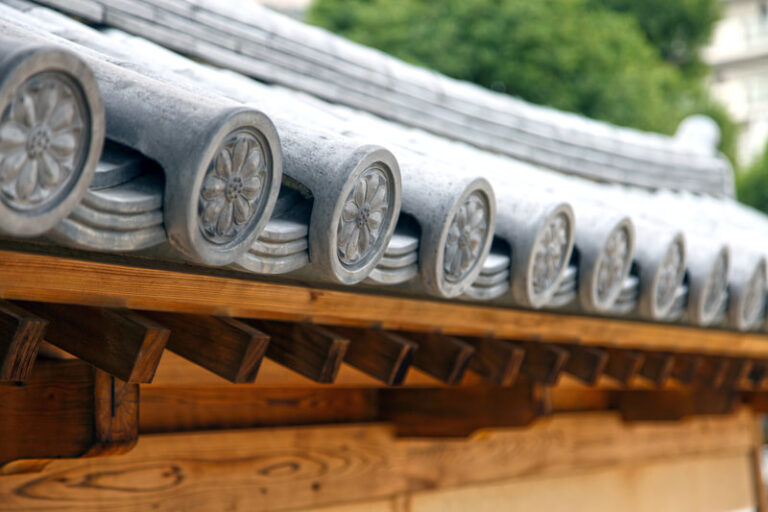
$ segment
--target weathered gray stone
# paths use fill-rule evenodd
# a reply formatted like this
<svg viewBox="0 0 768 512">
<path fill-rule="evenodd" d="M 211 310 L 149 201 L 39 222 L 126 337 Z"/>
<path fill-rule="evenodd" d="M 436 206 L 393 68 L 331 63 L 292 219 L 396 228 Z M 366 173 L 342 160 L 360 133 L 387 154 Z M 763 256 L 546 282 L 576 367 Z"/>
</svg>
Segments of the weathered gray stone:
<svg viewBox="0 0 768 512">
<path fill-rule="evenodd" d="M 684 235 L 680 231 L 665 230 L 660 226 L 653 226 L 644 220 L 636 224 L 636 235 L 635 256 L 639 269 L 640 294 L 637 306 L 637 314 L 641 317 L 654 320 L 666 319 L 674 301 L 676 291 L 682 282 L 685 272 L 686 250 Z"/>
<path fill-rule="evenodd" d="M 69 214 L 81 199 L 93 176 L 104 141 L 104 113 L 100 93 L 92 72 L 84 61 L 60 46 L 46 43 L 27 30 L 8 30 L 3 23 L 0 27 L 0 233 L 15 236 L 31 237 L 45 233 Z"/>
<path fill-rule="evenodd" d="M 412 251 L 412 252 L 399 256 L 384 256 L 380 261 L 376 268 L 389 269 L 397 269 L 409 266 L 415 264 L 418 260 L 418 251 Z"/>
<path fill-rule="evenodd" d="M 687 317 L 690 322 L 702 326 L 708 326 L 716 323 L 723 308 L 723 304 L 727 302 L 728 294 L 727 288 L 730 263 L 729 251 L 727 247 L 718 245 L 711 240 L 688 236 L 687 241 L 688 248 L 687 255 L 687 270 L 689 277 Z"/>
<path fill-rule="evenodd" d="M 505 270 L 499 272 L 495 274 L 480 274 L 477 279 L 473 282 L 472 287 L 491 287 L 497 285 L 502 282 L 510 280 L 510 270 Z"/>
<path fill-rule="evenodd" d="M 405 283 L 416 277 L 419 273 L 418 265 L 414 264 L 412 265 L 398 269 L 390 269 L 379 267 L 374 269 L 366 280 L 367 283 L 385 285 L 393 285 Z"/>
<path fill-rule="evenodd" d="M 729 327 L 742 331 L 752 330 L 763 327 L 765 314 L 766 292 L 766 259 L 764 255 L 733 245 L 731 249 L 731 268 L 729 280 L 730 291 L 727 323 Z"/>
<path fill-rule="evenodd" d="M 248 252 L 231 265 L 235 268 L 263 274 L 282 274 L 292 272 L 307 266 L 309 262 L 309 258 L 307 252 L 301 252 L 286 256 L 278 257 L 267 257 L 256 254 L 252 252 Z"/>
<path fill-rule="evenodd" d="M 90 190 L 98 190 L 117 186 L 127 182 L 137 177 L 143 173 L 147 167 L 153 165 L 144 156 L 139 153 L 109 141 L 106 141 L 101 157 L 97 165 L 95 173 L 89 187 Z"/>
<path fill-rule="evenodd" d="M 96 210 L 121 214 L 137 214 L 155 211 L 163 209 L 163 178 L 155 173 L 148 173 L 120 185 L 106 189 L 94 190 L 90 189 L 83 198 L 82 204 Z"/>
</svg>

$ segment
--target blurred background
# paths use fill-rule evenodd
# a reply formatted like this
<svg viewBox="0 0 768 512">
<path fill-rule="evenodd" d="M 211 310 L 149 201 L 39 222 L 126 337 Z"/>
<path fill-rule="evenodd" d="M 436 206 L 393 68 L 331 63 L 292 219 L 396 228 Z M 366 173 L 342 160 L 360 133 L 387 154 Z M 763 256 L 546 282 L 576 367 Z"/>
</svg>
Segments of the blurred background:
<svg viewBox="0 0 768 512">
<path fill-rule="evenodd" d="M 260 0 L 265 5 L 415 64 L 530 101 L 621 125 L 671 134 L 685 117 L 699 113 L 713 117 L 721 128 L 720 150 L 733 162 L 740 201 L 768 213 L 768 8 L 766 0 L 417 0 Z"/>
</svg>

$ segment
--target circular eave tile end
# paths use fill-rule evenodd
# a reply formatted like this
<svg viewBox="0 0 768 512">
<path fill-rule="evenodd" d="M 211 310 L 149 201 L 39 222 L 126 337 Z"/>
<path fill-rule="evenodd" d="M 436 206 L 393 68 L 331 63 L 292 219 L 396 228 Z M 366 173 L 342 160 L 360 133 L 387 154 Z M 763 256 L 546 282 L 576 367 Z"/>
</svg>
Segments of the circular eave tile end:
<svg viewBox="0 0 768 512">
<path fill-rule="evenodd" d="M 0 150 L 0 231 L 15 236 L 38 236 L 51 229 L 71 212 L 83 197 L 92 179 L 104 142 L 104 111 L 98 87 L 92 73 L 85 63 L 72 53 L 54 47 L 25 48 L 6 59 L 0 65 Z"/>
<path fill-rule="evenodd" d="M 674 302 L 676 292 L 683 280 L 685 272 L 686 257 L 685 252 L 685 243 L 683 235 L 678 232 L 668 245 L 657 268 L 651 287 L 651 314 L 654 319 L 665 319 Z"/>
<path fill-rule="evenodd" d="M 528 298 L 531 307 L 537 308 L 545 306 L 557 290 L 561 278 L 569 262 L 573 249 L 575 232 L 574 227 L 574 216 L 572 208 L 567 204 L 560 204 L 547 216 L 533 243 L 529 259 L 526 275 Z"/>
<path fill-rule="evenodd" d="M 635 238 L 632 222 L 629 218 L 624 218 L 610 231 L 594 265 L 591 283 L 585 283 L 591 287 L 590 294 L 594 311 L 609 311 L 620 294 L 624 283 L 630 271 L 634 254 Z"/>
<path fill-rule="evenodd" d="M 718 252 L 704 282 L 696 302 L 691 302 L 689 311 L 691 311 L 690 320 L 701 326 L 709 326 L 716 322 L 728 297 L 728 281 L 730 266 L 730 258 L 728 248 L 723 246 Z"/>
</svg>

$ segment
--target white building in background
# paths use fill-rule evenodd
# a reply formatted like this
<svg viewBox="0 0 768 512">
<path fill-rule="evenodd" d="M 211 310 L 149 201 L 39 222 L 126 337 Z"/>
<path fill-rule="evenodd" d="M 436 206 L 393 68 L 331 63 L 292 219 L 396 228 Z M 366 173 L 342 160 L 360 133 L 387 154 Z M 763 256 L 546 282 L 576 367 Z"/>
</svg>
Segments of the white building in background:
<svg viewBox="0 0 768 512">
<path fill-rule="evenodd" d="M 715 98 L 725 105 L 740 127 L 740 137 L 738 150 L 740 163 L 749 163 L 762 152 L 768 140 L 768 0 L 723 0 L 724 17 L 716 26 L 710 45 L 703 53 L 703 60 L 712 66 L 711 90 Z"/>
</svg>

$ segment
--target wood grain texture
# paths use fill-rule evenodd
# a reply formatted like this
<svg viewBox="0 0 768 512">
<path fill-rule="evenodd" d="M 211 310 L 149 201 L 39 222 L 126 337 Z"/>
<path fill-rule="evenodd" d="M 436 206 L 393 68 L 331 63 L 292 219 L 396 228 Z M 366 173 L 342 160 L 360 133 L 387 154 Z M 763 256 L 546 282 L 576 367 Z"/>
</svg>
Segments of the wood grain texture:
<svg viewBox="0 0 768 512">
<path fill-rule="evenodd" d="M 556 384 L 561 376 L 569 357 L 569 351 L 564 349 L 557 345 L 553 345 L 537 342 L 510 342 L 514 346 L 523 349 L 525 353 L 521 366 L 520 373 L 537 382 L 544 385 L 551 386 Z"/>
<path fill-rule="evenodd" d="M 703 363 L 703 359 L 701 356 L 676 353 L 674 355 L 674 363 L 671 374 L 672 378 L 684 385 L 689 385 L 694 381 L 695 377 Z"/>
<path fill-rule="evenodd" d="M 747 454 L 754 442 L 753 429 L 755 417 L 745 409 L 727 416 L 694 418 L 680 423 L 622 423 L 617 414 L 566 414 L 524 429 L 486 431 L 469 440 L 393 439 L 391 429 L 383 426 L 347 426 L 149 435 L 142 436 L 134 449 L 123 456 L 52 462 L 42 473 L 31 475 L 11 475 L 0 478 L 0 507 L 4 512 L 35 511 L 56 512 L 142 512 L 147 511 L 223 512 L 264 511 L 338 506 L 363 501 L 380 500 L 422 491 L 456 488 L 503 480 L 583 473 L 585 468 L 636 467 L 643 463 L 712 454 Z"/>
<path fill-rule="evenodd" d="M 334 327 L 334 332 L 351 340 L 345 354 L 344 361 L 387 385 L 400 385 L 404 380 L 413 361 L 418 345 L 407 339 L 394 333 L 389 333 L 380 329 L 362 329 L 343 327 Z"/>
<path fill-rule="evenodd" d="M 265 321 L 248 319 L 244 321 L 249 325 L 267 334 L 271 338 L 266 353 L 268 358 L 304 376 L 321 383 L 332 383 L 335 379 L 349 344 L 349 340 L 325 328 L 311 324 Z"/>
<path fill-rule="evenodd" d="M 170 329 L 167 348 L 193 362 L 234 383 L 253 382 L 256 378 L 260 365 L 268 347 L 269 336 L 243 322 L 231 318 L 202 315 L 180 314 L 148 311 L 141 314 Z"/>
<path fill-rule="evenodd" d="M 638 373 L 644 361 L 644 355 L 636 351 L 611 348 L 607 348 L 608 356 L 608 361 L 604 370 L 605 374 L 624 386 L 628 385 L 631 381 Z"/>
<path fill-rule="evenodd" d="M 465 437 L 482 428 L 505 427 L 518 427 L 528 425 L 546 412 L 546 405 L 543 393 L 538 386 L 526 380 L 522 380 L 513 386 L 501 387 L 453 388 L 381 389 L 379 395 L 380 419 L 393 423 L 396 435 L 408 437 Z"/>
<path fill-rule="evenodd" d="M 664 386 L 671 376 L 674 367 L 675 359 L 674 355 L 667 353 L 645 352 L 643 361 L 639 370 L 639 375 L 650 381 L 655 386 L 660 388 Z"/>
<path fill-rule="evenodd" d="M 726 389 L 743 389 L 749 387 L 747 381 L 753 362 L 750 360 L 742 358 L 732 358 L 723 379 L 721 386 Z"/>
<path fill-rule="evenodd" d="M 676 421 L 693 415 L 726 415 L 732 412 L 740 400 L 739 394 L 731 391 L 706 389 L 692 390 L 629 390 L 616 393 L 617 408 L 626 421 Z"/>
<path fill-rule="evenodd" d="M 442 382 L 449 385 L 456 385 L 460 383 L 476 350 L 472 346 L 457 338 L 437 333 L 401 332 L 396 333 L 416 344 L 418 348 L 414 356 L 413 365 Z"/>
<path fill-rule="evenodd" d="M 695 387 L 712 388 L 721 388 L 726 377 L 730 363 L 729 359 L 722 357 L 707 356 L 701 358 L 701 363 L 692 383 Z"/>
<path fill-rule="evenodd" d="M 149 433 L 236 428 L 253 428 L 267 426 L 364 422 L 372 422 L 378 420 L 378 399 L 377 390 L 373 388 L 259 388 L 248 385 L 200 386 L 158 386 L 153 384 L 142 386 L 140 428 L 142 434 Z"/>
<path fill-rule="evenodd" d="M 47 255 L 0 250 L 0 296 L 8 299 L 29 300 L 220 315 L 234 317 L 268 318 L 275 320 L 311 320 L 319 324 L 381 327 L 387 330 L 408 329 L 430 331 L 440 328 L 448 335 L 485 336 L 492 332 L 494 337 L 514 339 L 535 339 L 558 342 L 568 339 L 577 339 L 583 344 L 662 350 L 695 351 L 739 355 L 768 356 L 768 338 L 765 334 L 736 332 L 601 318 L 585 317 L 501 308 L 319 289 L 261 282 L 244 274 L 239 278 L 204 275 L 204 269 L 188 269 L 184 272 L 81 260 Z"/>
<path fill-rule="evenodd" d="M 0 301 L 0 383 L 23 382 L 30 373 L 42 341 L 48 322 L 38 317 L 14 304 L 4 301 Z"/>
<path fill-rule="evenodd" d="M 501 340 L 485 337 L 462 337 L 461 340 L 469 344 L 476 350 L 470 362 L 470 369 L 487 380 L 495 384 L 506 386 L 512 385 L 518 377 L 520 369 L 525 353 L 523 349 Z"/>
<path fill-rule="evenodd" d="M 127 382 L 147 382 L 151 381 L 169 336 L 169 330 L 145 317 L 129 310 L 45 303 L 28 303 L 23 303 L 23 307 L 49 321 L 46 339 L 50 343 L 92 364 L 98 368 Z"/>
<path fill-rule="evenodd" d="M 597 348 L 570 344 L 570 345 L 563 344 L 559 346 L 568 351 L 569 356 L 565 364 L 564 371 L 572 375 L 581 381 L 589 385 L 594 385 L 602 374 L 608 362 L 608 354 L 605 350 Z"/>
<path fill-rule="evenodd" d="M 0 465 L 19 459 L 45 459 L 124 452 L 137 440 L 138 414 L 138 385 L 122 382 L 82 361 L 71 360 L 67 361 L 38 361 L 27 382 L 21 386 L 0 384 Z"/>
</svg>

